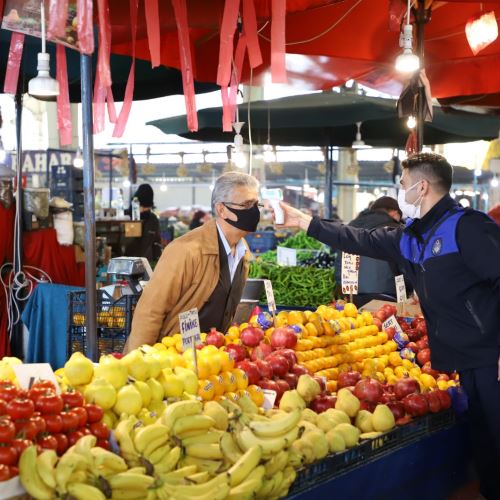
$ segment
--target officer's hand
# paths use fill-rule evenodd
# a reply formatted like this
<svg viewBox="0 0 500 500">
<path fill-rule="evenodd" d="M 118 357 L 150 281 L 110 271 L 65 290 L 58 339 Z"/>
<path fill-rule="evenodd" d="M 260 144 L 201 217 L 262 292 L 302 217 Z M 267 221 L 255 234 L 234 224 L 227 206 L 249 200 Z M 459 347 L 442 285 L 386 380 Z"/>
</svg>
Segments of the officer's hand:
<svg viewBox="0 0 500 500">
<path fill-rule="evenodd" d="M 309 227 L 312 217 L 289 205 L 280 201 L 280 205 L 283 210 L 284 214 L 284 224 L 278 226 L 280 227 L 295 228 L 299 228 L 305 231 L 307 231 Z"/>
</svg>

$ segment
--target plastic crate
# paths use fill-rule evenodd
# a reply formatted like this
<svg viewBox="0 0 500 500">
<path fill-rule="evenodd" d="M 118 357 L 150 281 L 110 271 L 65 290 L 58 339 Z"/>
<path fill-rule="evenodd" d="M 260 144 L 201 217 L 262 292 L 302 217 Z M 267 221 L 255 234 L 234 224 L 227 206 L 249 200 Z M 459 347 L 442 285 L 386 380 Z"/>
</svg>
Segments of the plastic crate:
<svg viewBox="0 0 500 500">
<path fill-rule="evenodd" d="M 96 306 L 97 316 L 96 322 L 97 326 L 97 340 L 98 356 L 122 351 L 124 347 L 130 332 L 133 313 L 138 300 L 138 296 L 130 295 L 124 295 L 116 300 L 104 290 L 97 290 Z M 75 351 L 85 352 L 87 346 L 85 321 L 86 291 L 69 292 L 69 303 L 68 342 L 67 351 L 68 357 Z"/>
<path fill-rule="evenodd" d="M 314 487 L 319 483 L 327 481 L 349 472 L 358 467 L 403 447 L 432 433 L 451 427 L 455 422 L 455 415 L 452 409 L 435 414 L 431 414 L 415 419 L 408 424 L 394 429 L 375 439 L 363 441 L 359 445 L 344 452 L 330 455 L 321 460 L 306 467 L 299 472 L 290 492 L 291 497 Z"/>
<path fill-rule="evenodd" d="M 261 231 L 251 234 L 247 235 L 245 239 L 249 247 L 251 252 L 257 254 L 266 252 L 270 250 L 276 249 L 277 245 L 277 239 L 274 232 L 270 231 Z"/>
</svg>

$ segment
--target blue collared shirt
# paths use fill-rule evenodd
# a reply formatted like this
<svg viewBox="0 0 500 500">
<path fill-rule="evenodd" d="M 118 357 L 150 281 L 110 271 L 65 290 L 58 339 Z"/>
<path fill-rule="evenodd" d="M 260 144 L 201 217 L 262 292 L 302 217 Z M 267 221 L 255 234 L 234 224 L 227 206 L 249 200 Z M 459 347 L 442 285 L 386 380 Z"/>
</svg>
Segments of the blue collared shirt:
<svg viewBox="0 0 500 500">
<path fill-rule="evenodd" d="M 216 224 L 221 239 L 225 250 L 227 255 L 229 269 L 231 281 L 232 282 L 237 268 L 241 260 L 244 256 L 246 252 L 246 246 L 241 238 L 236 247 L 235 255 L 232 254 L 231 248 L 222 230 L 218 224 Z"/>
</svg>

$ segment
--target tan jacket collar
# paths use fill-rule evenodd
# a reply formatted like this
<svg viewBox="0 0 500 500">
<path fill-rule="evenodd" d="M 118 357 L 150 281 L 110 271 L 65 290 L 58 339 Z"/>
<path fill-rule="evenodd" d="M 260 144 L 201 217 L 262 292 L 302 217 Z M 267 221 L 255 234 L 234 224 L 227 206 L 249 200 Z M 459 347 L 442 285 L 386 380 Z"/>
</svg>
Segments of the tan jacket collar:
<svg viewBox="0 0 500 500">
<path fill-rule="evenodd" d="M 219 253 L 218 231 L 217 230 L 216 219 L 214 218 L 204 224 L 199 228 L 200 234 L 204 241 L 204 245 L 202 251 L 203 255 L 218 255 Z M 247 249 L 245 256 L 248 261 L 251 257 L 251 253 L 249 249 L 248 245 L 245 239 L 243 238 L 244 243 Z"/>
</svg>

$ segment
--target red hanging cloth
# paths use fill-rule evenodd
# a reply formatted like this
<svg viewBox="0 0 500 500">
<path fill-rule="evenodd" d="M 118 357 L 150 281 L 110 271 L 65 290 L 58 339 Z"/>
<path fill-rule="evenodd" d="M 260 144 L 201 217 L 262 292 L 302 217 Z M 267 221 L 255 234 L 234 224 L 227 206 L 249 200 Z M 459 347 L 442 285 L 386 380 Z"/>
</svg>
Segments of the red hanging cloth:
<svg viewBox="0 0 500 500">
<path fill-rule="evenodd" d="M 49 4 L 47 38 L 52 39 L 61 38 L 65 36 L 68 11 L 68 0 L 50 0 Z"/>
<path fill-rule="evenodd" d="M 93 17 L 93 0 L 77 0 L 77 30 L 79 46 L 81 52 L 88 55 L 92 54 L 94 51 Z"/>
<path fill-rule="evenodd" d="M 6 72 L 4 80 L 4 93 L 11 94 L 16 94 L 18 85 L 19 74 L 20 68 L 24 45 L 25 35 L 19 33 L 13 32 L 11 36 L 11 40 Z"/>
<path fill-rule="evenodd" d="M 160 24 L 158 0 L 144 0 L 145 15 L 149 48 L 151 59 L 151 64 L 153 68 L 158 67 L 161 63 L 160 33 Z"/>
<path fill-rule="evenodd" d="M 61 146 L 67 146 L 72 144 L 72 128 L 71 111 L 69 93 L 66 51 L 65 47 L 60 44 L 56 44 L 56 75 L 60 91 L 57 97 L 57 125 L 59 133 L 59 141 Z"/>
<path fill-rule="evenodd" d="M 234 47 L 234 35 L 237 25 L 239 10 L 240 0 L 226 0 L 225 3 L 220 33 L 219 59 L 217 75 L 217 84 L 221 86 L 226 86 L 230 83 L 232 62 Z"/>
<path fill-rule="evenodd" d="M 254 0 L 243 0 L 243 29 L 245 34 L 250 66 L 253 69 L 261 65 L 263 61 L 259 43 L 257 25 L 257 21 L 255 9 Z"/>
<path fill-rule="evenodd" d="M 272 15 L 271 38 L 271 67 L 272 83 L 287 83 L 286 66 L 286 42 L 286 25 L 285 21 L 286 11 L 286 0 L 272 0 Z"/>
</svg>

